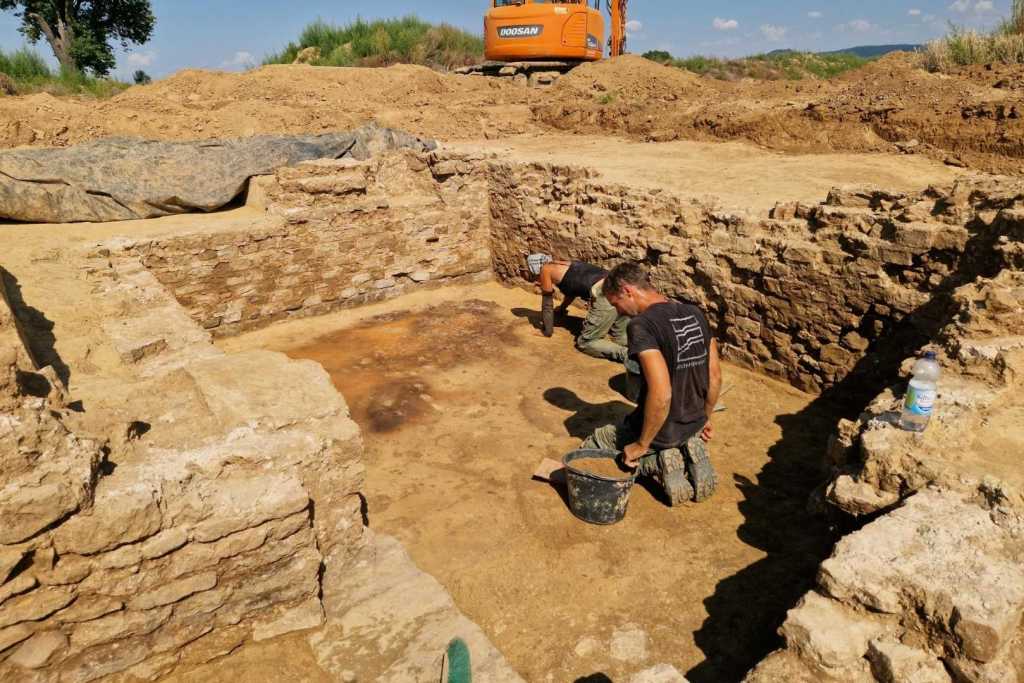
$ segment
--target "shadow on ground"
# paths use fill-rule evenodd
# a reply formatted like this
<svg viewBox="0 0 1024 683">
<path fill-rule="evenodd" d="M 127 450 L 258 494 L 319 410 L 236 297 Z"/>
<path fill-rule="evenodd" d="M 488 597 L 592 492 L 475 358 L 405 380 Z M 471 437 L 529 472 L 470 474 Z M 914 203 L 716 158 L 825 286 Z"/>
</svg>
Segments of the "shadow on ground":
<svg viewBox="0 0 1024 683">
<path fill-rule="evenodd" d="M 10 301 L 11 308 L 25 334 L 25 341 L 38 367 L 52 366 L 58 377 L 65 386 L 69 385 L 70 369 L 60 356 L 56 349 L 56 338 L 53 332 L 55 325 L 43 312 L 26 302 L 17 278 L 7 270 L 0 268 L 0 276 Z"/>
<path fill-rule="evenodd" d="M 577 336 L 581 333 L 584 320 L 579 317 L 568 315 L 555 314 L 554 322 L 556 328 L 563 328 L 570 332 L 573 336 Z M 523 308 L 512 308 L 510 313 L 519 318 L 526 319 L 532 327 L 539 330 L 542 329 L 541 312 L 538 310 Z"/>
</svg>

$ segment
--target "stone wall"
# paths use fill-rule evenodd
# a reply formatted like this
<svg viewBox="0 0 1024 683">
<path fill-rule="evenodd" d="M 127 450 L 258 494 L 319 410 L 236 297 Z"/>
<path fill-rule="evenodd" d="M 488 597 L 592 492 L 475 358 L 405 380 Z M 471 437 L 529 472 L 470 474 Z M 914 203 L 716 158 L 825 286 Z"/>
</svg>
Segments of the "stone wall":
<svg viewBox="0 0 1024 683">
<path fill-rule="evenodd" d="M 200 233 L 136 244 L 130 248 L 202 326 L 217 335 L 229 334 L 299 315 L 315 315 L 399 295 L 415 287 L 434 286 L 474 277 L 487 277 L 490 269 L 485 168 L 467 156 L 405 151 L 362 162 L 348 159 L 307 162 L 253 182 L 249 204 L 266 210 L 267 218 L 259 227 L 241 232 Z"/>
<path fill-rule="evenodd" d="M 5 301 L 0 307 L 0 584 L 0 680 L 89 681 L 120 673 L 147 680 L 222 656 L 251 639 L 260 640 L 322 624 L 321 575 L 325 561 L 342 571 L 363 546 L 361 440 L 344 403 L 321 367 L 266 351 L 223 356 L 135 257 L 98 258 L 90 264 L 98 305 L 110 308 L 105 333 L 124 367 L 112 377 L 79 377 L 80 388 L 94 381 L 84 414 L 66 409 L 54 375 L 28 366 Z M 47 396 L 39 395 L 38 386 L 50 386 Z"/>
<path fill-rule="evenodd" d="M 977 243 L 989 243 L 1000 233 L 1024 226 L 1024 215 L 1004 210 L 980 188 L 964 185 L 902 196 L 874 190 L 834 190 L 820 206 L 778 205 L 768 218 L 725 212 L 663 192 L 600 183 L 584 169 L 547 166 L 494 164 L 490 176 L 494 270 L 497 276 L 513 281 L 525 275 L 524 254 L 539 250 L 610 266 L 627 259 L 649 264 L 656 284 L 671 295 L 703 304 L 730 358 L 788 380 L 804 390 L 818 391 L 846 377 L 869 352 L 884 351 L 900 324 L 923 340 L 941 317 L 942 310 L 932 310 L 935 296 L 971 279 L 992 262 L 975 256 Z M 903 354 L 914 335 L 896 351 Z"/>
</svg>

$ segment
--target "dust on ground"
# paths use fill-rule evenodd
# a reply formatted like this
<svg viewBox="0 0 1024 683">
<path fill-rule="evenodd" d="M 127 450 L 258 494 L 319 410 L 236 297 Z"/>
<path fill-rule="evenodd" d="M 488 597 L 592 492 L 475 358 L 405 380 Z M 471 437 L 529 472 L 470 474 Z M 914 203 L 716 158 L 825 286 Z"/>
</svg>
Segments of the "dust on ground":
<svg viewBox="0 0 1024 683">
<path fill-rule="evenodd" d="M 552 131 L 624 136 L 645 141 L 697 140 L 706 141 L 741 140 L 786 153 L 903 152 L 988 171 L 1019 173 L 1024 155 L 1024 67 L 999 68 L 997 75 L 970 69 L 950 75 L 928 74 L 913 55 L 893 54 L 833 80 L 723 82 L 704 78 L 632 55 L 580 66 L 548 89 L 532 89 L 499 79 L 439 73 L 420 66 L 400 65 L 382 69 L 274 65 L 239 74 L 188 69 L 150 85 L 133 87 L 109 100 L 58 98 L 46 94 L 0 98 L 0 147 L 27 145 L 59 146 L 110 136 L 135 136 L 160 139 L 198 139 L 274 133 L 319 133 L 353 128 L 370 120 L 443 140 L 503 139 Z"/>
<path fill-rule="evenodd" d="M 730 365 L 726 366 L 727 410 L 716 417 L 717 436 L 711 451 L 722 484 L 710 503 L 669 509 L 651 487 L 635 486 L 625 521 L 612 527 L 593 527 L 574 519 L 560 491 L 530 477 L 541 458 L 559 459 L 593 430 L 633 409 L 616 390 L 623 382 L 619 366 L 575 352 L 570 331 L 560 327 L 550 340 L 534 328 L 538 298 L 520 290 L 489 284 L 419 293 L 363 309 L 288 323 L 218 343 L 223 349 L 269 348 L 325 362 L 364 430 L 367 510 L 370 527 L 399 537 L 418 565 L 449 589 L 461 611 L 478 624 L 527 681 L 564 681 L 600 673 L 617 680 L 643 666 L 611 658 L 608 642 L 617 627 L 637 623 L 649 636 L 647 663 L 671 662 L 697 683 L 735 680 L 779 642 L 775 632 L 786 611 L 812 583 L 816 567 L 829 550 L 829 530 L 805 512 L 806 496 L 819 479 L 817 467 L 832 418 L 801 391 Z M 409 383 L 427 405 L 421 413 L 393 402 L 386 430 L 377 428 L 371 406 L 396 383 Z"/>
</svg>

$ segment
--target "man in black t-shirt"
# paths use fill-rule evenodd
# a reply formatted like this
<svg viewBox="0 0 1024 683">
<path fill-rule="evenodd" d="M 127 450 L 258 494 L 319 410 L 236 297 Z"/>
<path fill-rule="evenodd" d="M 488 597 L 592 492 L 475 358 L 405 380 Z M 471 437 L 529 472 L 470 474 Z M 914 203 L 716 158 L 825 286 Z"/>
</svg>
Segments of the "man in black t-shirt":
<svg viewBox="0 0 1024 683">
<path fill-rule="evenodd" d="M 533 254 L 527 258 L 529 272 L 538 279 L 542 294 L 542 328 L 545 336 L 552 337 L 555 312 L 553 302 L 554 290 L 556 286 L 565 296 L 557 312 L 564 315 L 573 301 L 578 298 L 588 301 L 588 314 L 580 334 L 576 340 L 576 347 L 587 355 L 622 362 L 627 356 L 627 318 L 621 316 L 603 294 L 603 284 L 607 271 L 602 268 L 585 262 L 556 260 L 545 254 Z"/>
<path fill-rule="evenodd" d="M 706 446 L 713 434 L 711 419 L 720 393 L 721 373 L 716 341 L 712 337 L 705 315 L 698 306 L 669 299 L 654 289 L 646 271 L 638 265 L 627 263 L 618 266 L 605 278 L 604 293 L 621 315 L 634 316 L 628 326 L 630 360 L 639 364 L 642 378 L 636 410 L 619 425 L 610 425 L 596 430 L 583 444 L 583 448 L 598 448 L 622 451 L 624 465 L 659 480 L 673 506 L 689 500 L 700 502 L 713 495 L 716 483 Z"/>
</svg>

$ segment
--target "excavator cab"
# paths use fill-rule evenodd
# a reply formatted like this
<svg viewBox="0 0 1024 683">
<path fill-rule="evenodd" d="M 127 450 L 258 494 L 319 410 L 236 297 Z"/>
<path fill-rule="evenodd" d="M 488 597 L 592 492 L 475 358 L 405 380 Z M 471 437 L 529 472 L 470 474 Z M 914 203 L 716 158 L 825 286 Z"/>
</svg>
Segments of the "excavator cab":
<svg viewBox="0 0 1024 683">
<path fill-rule="evenodd" d="M 485 56 L 487 60 L 502 62 L 535 61 L 544 60 L 594 61 L 602 59 L 605 39 L 605 24 L 602 12 L 602 2 L 612 2 L 616 0 L 491 0 L 492 5 L 484 18 Z"/>
</svg>

